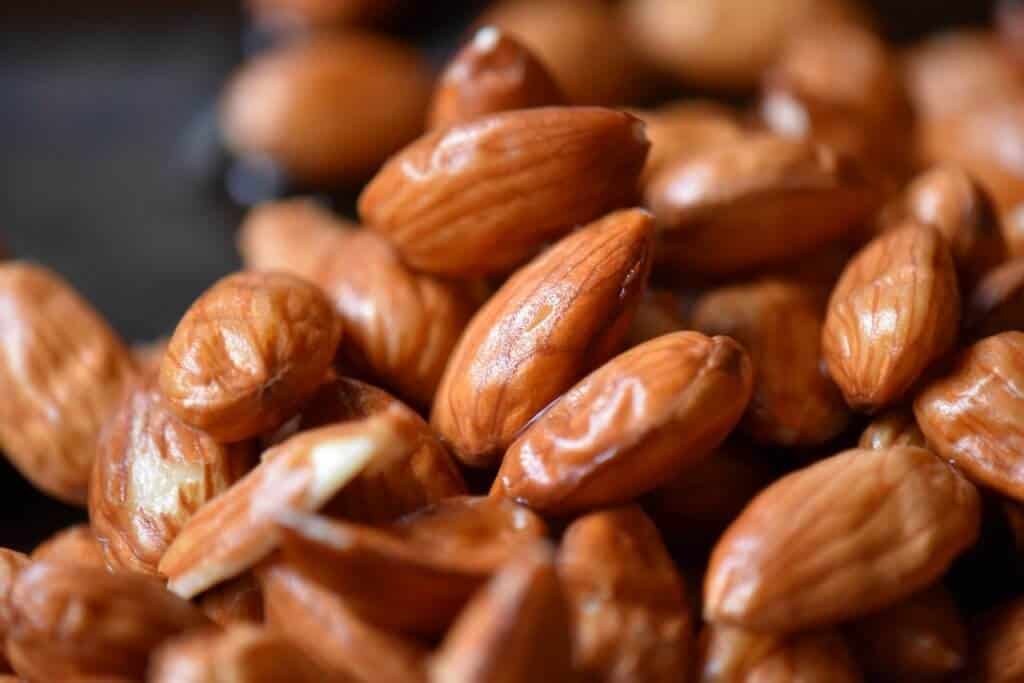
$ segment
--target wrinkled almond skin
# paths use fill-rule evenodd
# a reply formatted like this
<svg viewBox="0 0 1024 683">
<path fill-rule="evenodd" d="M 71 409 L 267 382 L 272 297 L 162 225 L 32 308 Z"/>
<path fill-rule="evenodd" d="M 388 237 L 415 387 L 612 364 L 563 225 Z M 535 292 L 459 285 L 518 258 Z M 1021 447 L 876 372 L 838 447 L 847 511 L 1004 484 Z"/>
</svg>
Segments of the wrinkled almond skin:
<svg viewBox="0 0 1024 683">
<path fill-rule="evenodd" d="M 955 463 L 969 478 L 1019 501 L 1024 501 L 1024 474 L 1020 467 L 1020 454 L 1024 444 L 1024 402 L 1020 390 L 1024 369 L 1024 333 L 1013 331 L 983 339 L 962 352 L 947 375 L 929 384 L 914 401 L 914 410 L 918 424 L 936 454 Z"/>
<path fill-rule="evenodd" d="M 0 389 L 5 397 L 0 406 L 0 446 L 13 465 L 40 490 L 67 503 L 85 505 L 96 436 L 135 374 L 134 363 L 125 345 L 94 309 L 54 272 L 26 262 L 0 263 L 0 328 L 3 332 L 0 348 Z"/>
<path fill-rule="evenodd" d="M 726 276 L 787 261 L 849 234 L 875 208 L 877 197 L 854 162 L 813 141 L 794 140 L 766 133 L 751 133 L 731 142 L 715 145 L 667 164 L 646 188 L 646 198 L 659 223 L 660 261 L 686 272 L 706 276 Z"/>
<path fill-rule="evenodd" d="M 485 27 L 478 30 L 471 41 L 457 53 L 440 78 L 429 117 L 430 127 L 435 128 L 465 123 L 486 115 L 506 111 L 566 104 L 566 98 L 545 65 L 527 48 L 514 37 L 495 27 Z"/>
<path fill-rule="evenodd" d="M 280 270 L 292 273 L 321 287 L 342 319 L 346 337 L 340 347 L 342 362 L 347 367 L 378 380 L 418 405 L 430 405 L 447 360 L 477 306 L 465 287 L 411 270 L 401 262 L 396 251 L 380 236 L 343 221 L 309 201 L 293 200 L 265 204 L 250 213 L 238 240 L 247 268 L 258 270 Z"/>
<path fill-rule="evenodd" d="M 759 494 L 731 526 L 715 548 L 705 580 L 704 613 L 707 620 L 757 630 L 788 632 L 834 624 L 884 608 L 933 583 L 948 567 L 953 558 L 976 541 L 980 520 L 980 498 L 976 489 L 954 469 L 922 448 L 897 447 L 884 450 L 853 450 L 828 458 L 777 481 Z"/>
<path fill-rule="evenodd" d="M 79 677 L 110 675 L 136 679 L 143 677 L 150 651 L 166 639 L 182 632 L 209 623 L 199 610 L 168 592 L 152 578 L 124 573 L 112 574 L 103 569 L 64 563 L 34 562 L 19 574 L 11 594 L 13 613 L 7 636 L 8 654 L 15 671 L 25 679 L 47 681 L 67 680 Z"/>
<path fill-rule="evenodd" d="M 723 441 L 742 416 L 752 393 L 753 374 L 747 353 L 734 341 L 726 337 L 710 338 L 696 332 L 679 332 L 658 338 L 627 351 L 589 375 L 539 415 L 507 450 L 491 494 L 509 497 L 548 514 L 565 514 L 629 501 L 666 481 L 684 468 L 710 454 Z"/>
<path fill-rule="evenodd" d="M 30 564 L 30 558 L 19 552 L 5 548 L 0 548 L 0 643 L 5 643 L 8 630 L 12 625 L 14 617 L 14 607 L 11 601 L 11 594 L 18 575 L 22 570 Z M 9 671 L 10 667 L 4 647 L 0 647 L 0 670 Z"/>
<path fill-rule="evenodd" d="M 367 178 L 392 154 L 422 132 L 432 82 L 427 68 L 417 53 L 391 39 L 364 33 L 323 34 L 308 40 L 289 41 L 246 62 L 231 80 L 221 103 L 220 126 L 228 147 L 238 155 L 270 159 L 301 183 L 317 186 L 360 183 Z"/>
<path fill-rule="evenodd" d="M 874 239 L 850 261 L 831 295 L 822 336 L 822 347 L 829 372 L 842 391 L 848 404 L 855 409 L 874 412 L 899 400 L 930 364 L 949 350 L 955 342 L 960 318 L 960 301 L 955 268 L 946 243 L 934 228 L 910 222 Z"/>
<path fill-rule="evenodd" d="M 364 223 L 389 239 L 406 263 L 414 269 L 445 276 L 462 277 L 506 272 L 530 258 L 545 242 L 559 237 L 574 228 L 636 201 L 638 180 L 649 146 L 640 121 L 627 114 L 607 109 L 554 107 L 501 113 L 428 134 L 391 159 L 365 189 L 359 200 L 359 213 Z"/>
<path fill-rule="evenodd" d="M 33 550 L 30 557 L 32 561 L 42 561 L 81 564 L 92 567 L 107 569 L 108 567 L 103 550 L 97 539 L 93 528 L 87 524 L 77 524 L 55 533 Z"/>
<path fill-rule="evenodd" d="M 927 443 L 911 411 L 903 408 L 895 408 L 878 416 L 866 427 L 859 440 L 858 447 L 864 449 L 882 450 L 897 446 L 912 446 L 927 448 Z"/>
<path fill-rule="evenodd" d="M 302 402 L 315 391 L 330 365 L 342 333 L 341 324 L 328 300 L 318 288 L 296 277 L 276 272 L 230 274 L 215 284 L 192 305 L 175 329 L 160 369 L 160 388 L 171 409 L 186 423 L 204 431 L 220 442 L 238 441 L 273 430 L 293 416 Z"/>
<path fill-rule="evenodd" d="M 159 562 L 167 548 L 191 516 L 205 503 L 226 490 L 254 464 L 248 444 L 223 445 L 216 442 L 210 435 L 183 422 L 164 401 L 154 381 L 146 378 L 131 388 L 100 435 L 90 492 L 89 509 L 90 519 L 96 538 L 109 566 L 115 569 L 139 572 L 156 576 Z"/>
<path fill-rule="evenodd" d="M 1004 332 L 1024 329 L 1024 259 L 1015 259 L 989 271 L 973 290 L 966 303 L 964 328 L 973 338 L 983 338 Z"/>
<path fill-rule="evenodd" d="M 754 393 L 743 424 L 746 431 L 759 442 L 789 446 L 812 446 L 827 442 L 843 430 L 849 419 L 849 411 L 841 394 L 824 367 L 821 350 L 821 334 L 824 321 L 824 301 L 817 291 L 799 284 L 776 279 L 767 279 L 752 284 L 727 287 L 711 291 L 699 299 L 691 315 L 693 328 L 709 335 L 729 335 L 748 351 L 754 370 Z"/>
<path fill-rule="evenodd" d="M 701 683 L 814 683 L 827 681 L 831 683 L 859 683 L 864 679 L 842 635 L 836 631 L 827 629 L 792 635 L 775 635 L 747 631 L 734 627 L 716 624 L 708 624 L 701 636 L 702 660 L 699 665 L 697 680 Z"/>
<path fill-rule="evenodd" d="M 984 615 L 973 624 L 971 629 L 972 641 L 972 661 L 970 672 L 977 680 L 989 683 L 1012 683 L 1024 677 L 1024 599 L 1017 598 Z"/>
<path fill-rule="evenodd" d="M 205 593 L 199 599 L 198 604 L 203 613 L 213 622 L 224 627 L 239 623 L 262 624 L 264 620 L 264 606 L 261 589 L 252 572 L 247 572 L 241 576 L 221 584 Z"/>
<path fill-rule="evenodd" d="M 569 600 L 574 623 L 576 667 L 600 680 L 612 682 L 685 680 L 691 668 L 693 630 L 683 582 L 653 523 L 638 506 L 630 506 L 595 513 L 579 518 L 568 527 L 559 549 L 558 570 Z"/>
<path fill-rule="evenodd" d="M 515 273 L 473 318 L 450 359 L 434 402 L 431 423 L 464 464 L 477 467 L 493 466 L 518 433 L 532 417 L 584 375 L 615 353 L 624 339 L 645 288 L 650 269 L 652 218 L 642 210 L 625 210 L 610 215 L 570 235 Z"/>
</svg>

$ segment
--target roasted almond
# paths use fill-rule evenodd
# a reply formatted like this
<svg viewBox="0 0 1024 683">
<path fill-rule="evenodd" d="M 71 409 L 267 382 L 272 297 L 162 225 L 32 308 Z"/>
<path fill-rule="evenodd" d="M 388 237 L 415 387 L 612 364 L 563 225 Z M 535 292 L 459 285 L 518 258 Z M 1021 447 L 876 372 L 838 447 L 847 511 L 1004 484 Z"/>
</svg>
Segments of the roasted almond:
<svg viewBox="0 0 1024 683">
<path fill-rule="evenodd" d="M 614 213 L 567 237 L 513 275 L 473 318 L 451 357 L 434 401 L 431 423 L 465 464 L 480 467 L 493 465 L 528 421 L 581 377 L 615 353 L 625 337 L 646 284 L 650 266 L 652 221 L 650 215 L 638 209 Z"/>
<path fill-rule="evenodd" d="M 860 437 L 858 447 L 864 449 L 882 450 L 897 446 L 912 446 L 927 448 L 926 440 L 917 425 L 914 415 L 909 409 L 901 408 L 895 408 L 878 416 L 865 428 Z"/>
<path fill-rule="evenodd" d="M 952 559 L 976 540 L 980 521 L 980 498 L 976 489 L 954 469 L 920 447 L 896 447 L 884 450 L 852 450 L 841 453 L 780 479 L 759 494 L 727 531 L 714 550 L 705 580 L 704 613 L 707 620 L 755 630 L 789 632 L 834 624 L 884 608 L 931 584 L 947 569 Z"/>
<path fill-rule="evenodd" d="M 55 533 L 34 549 L 30 556 L 32 561 L 43 561 L 82 564 L 93 567 L 106 569 L 108 567 L 103 549 L 98 541 L 93 528 L 88 524 L 77 524 Z"/>
<path fill-rule="evenodd" d="M 966 304 L 964 328 L 972 337 L 983 338 L 1004 332 L 1024 329 L 1024 259 L 1016 259 L 988 272 L 973 290 Z"/>
<path fill-rule="evenodd" d="M 6 398 L 0 407 L 0 444 L 12 464 L 38 488 L 62 501 L 85 505 L 96 436 L 136 372 L 128 349 L 95 310 L 56 274 L 44 268 L 24 262 L 0 263 L 0 329 L 4 330 L 0 350 L 0 388 Z"/>
<path fill-rule="evenodd" d="M 960 316 L 960 301 L 956 275 L 949 249 L 939 232 L 932 227 L 910 222 L 874 239 L 851 260 L 831 295 L 822 338 L 822 346 L 829 371 L 852 408 L 872 412 L 898 401 L 930 364 L 951 349 L 956 339 Z"/>
<path fill-rule="evenodd" d="M 723 441 L 741 417 L 751 395 L 753 375 L 748 355 L 736 342 L 726 337 L 709 338 L 694 332 L 680 332 L 660 337 L 627 351 L 588 376 L 534 419 L 506 452 L 491 494 L 505 496 L 550 514 L 563 514 L 626 502 L 658 486 L 690 464 L 707 456 Z"/>
<path fill-rule="evenodd" d="M 240 576 L 217 586 L 202 595 L 198 603 L 199 607 L 210 620 L 219 625 L 224 626 L 241 623 L 262 624 L 264 620 L 264 606 L 261 589 L 252 572 L 246 572 Z"/>
<path fill-rule="evenodd" d="M 835 630 L 827 629 L 787 635 L 759 633 L 719 624 L 708 624 L 701 636 L 702 658 L 698 670 L 698 682 L 703 683 L 813 683 L 819 681 L 833 683 L 859 683 L 863 680 L 859 669 L 842 635 Z"/>
<path fill-rule="evenodd" d="M 392 158 L 365 189 L 359 200 L 359 214 L 367 225 L 390 239 L 405 262 L 417 270 L 448 276 L 467 276 L 506 272 L 530 258 L 547 241 L 562 236 L 576 226 L 636 201 L 637 183 L 649 146 L 640 121 L 627 114 L 607 109 L 561 107 L 508 112 L 430 133 Z"/>
</svg>

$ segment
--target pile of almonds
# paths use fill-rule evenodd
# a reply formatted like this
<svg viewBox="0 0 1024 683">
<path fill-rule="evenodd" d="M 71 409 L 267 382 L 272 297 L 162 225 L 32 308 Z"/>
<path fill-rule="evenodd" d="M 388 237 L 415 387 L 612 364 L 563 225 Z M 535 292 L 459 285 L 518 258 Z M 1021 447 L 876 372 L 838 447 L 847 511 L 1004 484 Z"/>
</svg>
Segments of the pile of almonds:
<svg viewBox="0 0 1024 683">
<path fill-rule="evenodd" d="M 307 197 L 265 203 L 250 211 L 237 238 L 246 269 L 217 281 L 196 300 L 165 343 L 131 349 L 58 274 L 22 260 L 0 263 L 0 445 L 23 476 L 55 499 L 88 507 L 89 522 L 57 532 L 28 555 L 0 548 L 0 638 L 5 681 L 241 683 L 328 681 L 370 683 L 1024 681 L 1024 178 L 1024 10 L 1002 5 L 995 30 L 945 34 L 899 52 L 880 38 L 872 18 L 850 2 L 806 0 L 505 0 L 493 6 L 435 84 L 415 51 L 376 31 L 407 9 L 400 0 L 250 0 L 254 20 L 288 37 L 241 68 L 224 97 L 221 127 L 234 154 L 268 160 L 309 188 L 362 188 L 357 225 Z M 708 100 L 675 101 L 656 109 L 622 109 L 667 83 L 754 96 L 747 109 Z"/>
</svg>

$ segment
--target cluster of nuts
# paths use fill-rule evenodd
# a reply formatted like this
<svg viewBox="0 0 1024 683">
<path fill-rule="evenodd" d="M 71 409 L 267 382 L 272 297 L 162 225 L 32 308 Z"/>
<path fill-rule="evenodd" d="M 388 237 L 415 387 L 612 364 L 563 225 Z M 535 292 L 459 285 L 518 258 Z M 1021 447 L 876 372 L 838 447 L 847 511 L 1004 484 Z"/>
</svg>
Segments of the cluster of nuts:
<svg viewBox="0 0 1024 683">
<path fill-rule="evenodd" d="M 237 240 L 247 270 L 219 280 L 190 307 L 166 343 L 132 350 L 56 273 L 19 260 L 0 263 L 0 443 L 13 464 L 43 492 L 88 509 L 89 523 L 61 531 L 27 555 L 0 548 L 0 661 L 24 681 L 511 683 L 1024 680 L 1024 598 L 1014 584 L 983 592 L 954 580 L 957 566 L 983 585 L 1007 580 L 980 548 L 1003 544 L 1012 556 L 1024 552 L 1024 13 L 1002 6 L 997 30 L 942 35 L 900 53 L 880 39 L 870 17 L 848 2 L 808 0 L 504 0 L 493 7 L 435 85 L 411 49 L 353 26 L 400 14 L 400 0 L 251 0 L 252 13 L 290 37 L 242 68 L 224 97 L 222 128 L 235 153 L 268 158 L 311 187 L 365 186 L 357 203 L 361 226 L 301 197 L 264 204 L 248 214 Z M 747 112 L 709 101 L 681 101 L 654 110 L 617 110 L 666 80 L 721 91 L 760 90 Z"/>
</svg>

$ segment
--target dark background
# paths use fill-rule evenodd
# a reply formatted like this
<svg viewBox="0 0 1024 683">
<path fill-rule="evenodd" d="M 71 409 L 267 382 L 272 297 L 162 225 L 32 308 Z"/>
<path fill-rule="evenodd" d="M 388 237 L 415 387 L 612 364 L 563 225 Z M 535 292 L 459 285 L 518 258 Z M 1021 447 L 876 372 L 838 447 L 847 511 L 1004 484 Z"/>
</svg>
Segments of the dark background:
<svg viewBox="0 0 1024 683">
<path fill-rule="evenodd" d="M 225 197 L 213 129 L 213 104 L 222 83 L 253 38 L 245 30 L 237 2 L 148 0 L 28 2 L 6 0 L 0 10 L 0 240 L 19 257 L 40 261 L 61 273 L 132 342 L 167 335 L 191 301 L 216 278 L 238 267 L 232 234 L 242 212 Z M 51 503 L 35 492 L 0 458 L 0 545 L 28 549 L 48 530 L 83 516 L 82 512 Z M 902 42 L 944 27 L 986 22 L 993 3 L 976 0 L 894 0 L 874 3 L 888 36 Z M 482 2 L 425 2 L 418 21 L 400 29 L 441 62 Z"/>
</svg>

